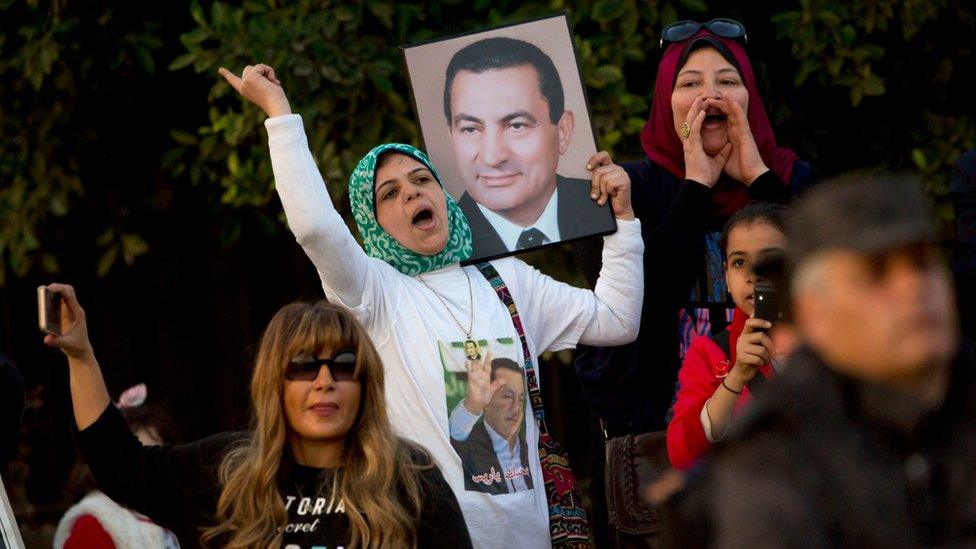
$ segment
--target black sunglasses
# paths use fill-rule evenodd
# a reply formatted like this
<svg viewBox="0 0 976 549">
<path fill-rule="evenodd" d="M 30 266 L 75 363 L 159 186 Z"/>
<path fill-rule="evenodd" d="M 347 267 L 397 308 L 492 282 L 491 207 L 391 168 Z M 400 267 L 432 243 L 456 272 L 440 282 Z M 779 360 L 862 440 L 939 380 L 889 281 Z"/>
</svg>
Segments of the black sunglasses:
<svg viewBox="0 0 976 549">
<path fill-rule="evenodd" d="M 681 42 L 692 37 L 703 27 L 720 37 L 731 39 L 742 39 L 744 43 L 747 43 L 746 29 L 742 23 L 731 19 L 723 18 L 716 18 L 704 23 L 688 20 L 679 21 L 669 25 L 662 30 L 659 46 L 663 48 L 665 43 Z"/>
<path fill-rule="evenodd" d="M 285 371 L 285 379 L 293 381 L 312 381 L 316 379 L 322 365 L 328 365 L 331 377 L 336 381 L 351 381 L 355 380 L 356 355 L 353 350 L 345 349 L 337 351 L 332 358 L 303 358 L 293 360 L 287 364 Z"/>
</svg>

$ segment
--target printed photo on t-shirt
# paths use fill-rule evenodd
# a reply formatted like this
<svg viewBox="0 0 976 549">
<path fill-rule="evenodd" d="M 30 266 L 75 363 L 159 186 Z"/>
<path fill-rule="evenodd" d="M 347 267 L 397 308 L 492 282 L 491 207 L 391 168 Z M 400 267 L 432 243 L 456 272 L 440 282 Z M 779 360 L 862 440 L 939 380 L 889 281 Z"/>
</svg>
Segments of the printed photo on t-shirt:
<svg viewBox="0 0 976 549">
<path fill-rule="evenodd" d="M 449 416 L 449 432 L 451 443 L 461 460 L 466 490 L 497 495 L 529 490 L 533 488 L 530 472 L 530 458 L 526 438 L 527 384 L 516 342 L 512 337 L 488 340 L 471 339 L 452 342 L 438 342 L 445 379 L 446 404 Z"/>
</svg>

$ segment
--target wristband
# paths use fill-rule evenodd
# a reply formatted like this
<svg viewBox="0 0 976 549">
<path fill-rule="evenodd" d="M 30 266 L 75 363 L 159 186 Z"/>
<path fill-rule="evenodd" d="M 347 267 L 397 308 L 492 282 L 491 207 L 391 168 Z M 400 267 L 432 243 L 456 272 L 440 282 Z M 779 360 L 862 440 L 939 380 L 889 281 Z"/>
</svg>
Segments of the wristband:
<svg viewBox="0 0 976 549">
<path fill-rule="evenodd" d="M 737 395 L 741 395 L 741 389 L 740 391 L 736 391 L 731 388 L 725 383 L 725 379 L 723 377 L 721 384 L 725 389 Z"/>
</svg>

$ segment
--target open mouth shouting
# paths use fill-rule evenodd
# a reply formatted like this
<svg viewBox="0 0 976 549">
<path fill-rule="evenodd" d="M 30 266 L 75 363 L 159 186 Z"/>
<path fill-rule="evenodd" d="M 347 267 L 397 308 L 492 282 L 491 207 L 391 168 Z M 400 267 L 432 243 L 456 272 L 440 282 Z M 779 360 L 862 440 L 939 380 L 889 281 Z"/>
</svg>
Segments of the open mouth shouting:
<svg viewBox="0 0 976 549">
<path fill-rule="evenodd" d="M 714 129 L 722 126 L 727 120 L 727 115 L 717 108 L 713 107 L 708 109 L 707 109 L 705 118 L 702 124 L 702 129 Z"/>
<path fill-rule="evenodd" d="M 434 227 L 436 223 L 434 217 L 432 207 L 424 205 L 420 207 L 413 215 L 411 219 L 412 225 L 417 228 L 423 230 L 428 230 Z"/>
</svg>

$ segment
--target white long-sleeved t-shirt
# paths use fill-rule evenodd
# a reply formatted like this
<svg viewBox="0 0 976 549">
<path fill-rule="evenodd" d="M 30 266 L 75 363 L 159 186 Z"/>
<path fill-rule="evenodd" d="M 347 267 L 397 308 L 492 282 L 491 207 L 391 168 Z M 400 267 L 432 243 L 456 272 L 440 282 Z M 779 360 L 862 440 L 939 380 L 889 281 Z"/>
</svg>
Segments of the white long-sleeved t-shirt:
<svg viewBox="0 0 976 549">
<path fill-rule="evenodd" d="M 524 381 L 499 389 L 466 440 L 452 440 L 448 416 L 467 392 L 467 367 L 463 344 L 468 338 L 455 319 L 465 326 L 473 319 L 472 339 L 478 342 L 482 357 L 506 358 L 523 365 L 522 350 L 510 314 L 484 276 L 473 266 L 453 265 L 412 278 L 383 262 L 367 256 L 335 209 L 308 146 L 300 115 L 286 115 L 266 120 L 276 186 L 292 232 L 318 270 L 327 299 L 350 310 L 367 329 L 384 363 L 389 417 L 397 433 L 427 447 L 456 494 L 475 547 L 549 547 L 548 509 L 538 454 L 538 429 L 533 417 Z M 636 339 L 643 299 L 643 246 L 639 220 L 618 220 L 618 232 L 605 238 L 602 269 L 595 291 L 576 288 L 552 279 L 518 259 L 508 258 L 491 262 L 511 292 L 522 321 L 533 363 L 541 352 L 573 348 L 578 344 L 619 345 Z M 520 453 L 525 466 L 503 468 L 497 460 L 485 425 L 497 433 L 515 432 L 527 451 Z M 513 478 L 524 480 L 532 489 L 508 493 Z M 469 279 L 473 303 L 469 301 Z"/>
</svg>

